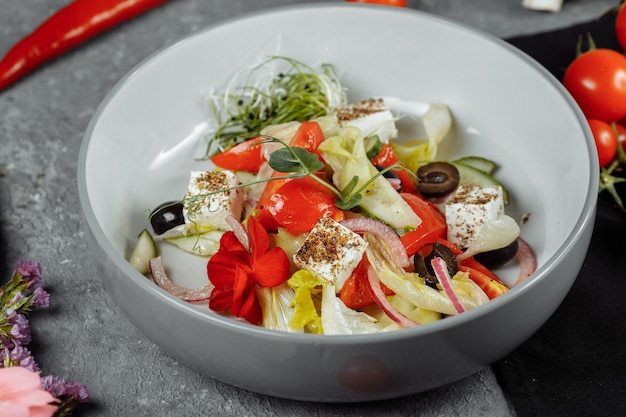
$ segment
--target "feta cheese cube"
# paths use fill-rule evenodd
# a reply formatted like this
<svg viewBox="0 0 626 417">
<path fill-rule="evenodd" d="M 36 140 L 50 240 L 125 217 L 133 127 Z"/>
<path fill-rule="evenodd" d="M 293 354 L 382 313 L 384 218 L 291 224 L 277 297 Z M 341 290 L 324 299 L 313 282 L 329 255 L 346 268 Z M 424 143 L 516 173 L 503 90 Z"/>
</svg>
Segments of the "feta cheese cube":
<svg viewBox="0 0 626 417">
<path fill-rule="evenodd" d="M 322 217 L 318 221 L 305 240 L 293 257 L 295 265 L 312 272 L 335 284 L 335 288 L 338 292 L 361 260 L 368 244 L 363 238 L 329 217 Z"/>
<path fill-rule="evenodd" d="M 370 99 L 344 106 L 335 110 L 335 113 L 339 121 L 342 126 L 354 126 L 360 129 L 363 137 L 378 135 L 379 140 L 383 143 L 387 143 L 391 140 L 397 138 L 398 132 L 395 123 L 395 118 L 382 99 Z"/>
<path fill-rule="evenodd" d="M 461 185 L 445 206 L 445 213 L 448 229 L 447 236 L 448 240 L 463 249 L 476 245 L 477 241 L 482 236 L 481 231 L 485 225 L 498 219 L 504 215 L 504 207 L 502 190 L 500 186 L 479 186 L 471 184 L 469 185 Z"/>
<path fill-rule="evenodd" d="M 231 214 L 237 219 L 241 218 L 244 205 L 243 189 L 236 189 L 225 191 L 220 191 L 240 184 L 232 171 L 225 170 L 223 171 L 195 171 L 191 172 L 187 191 L 183 206 L 183 215 L 186 223 L 218 230 L 227 231 L 232 229 L 226 221 L 226 217 Z"/>
</svg>

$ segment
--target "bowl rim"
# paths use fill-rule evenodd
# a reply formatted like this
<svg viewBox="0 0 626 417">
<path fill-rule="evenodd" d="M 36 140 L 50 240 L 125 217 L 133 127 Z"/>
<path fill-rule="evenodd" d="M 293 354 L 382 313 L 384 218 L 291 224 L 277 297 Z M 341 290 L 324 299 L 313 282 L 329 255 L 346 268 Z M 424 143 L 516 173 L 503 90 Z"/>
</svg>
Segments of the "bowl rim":
<svg viewBox="0 0 626 417">
<path fill-rule="evenodd" d="M 224 19 L 196 30 L 157 50 L 138 62 L 135 66 L 114 84 L 97 107 L 84 132 L 79 151 L 77 169 L 77 185 L 83 221 L 110 262 L 126 276 L 139 274 L 123 257 L 107 238 L 97 220 L 89 198 L 86 181 L 86 162 L 93 133 L 102 114 L 112 100 L 128 81 L 136 76 L 140 70 L 170 50 L 205 34 L 244 20 L 270 15 L 324 8 L 346 9 L 358 7 L 380 12 L 411 14 L 420 19 L 425 19 L 442 25 L 464 30 L 495 44 L 513 54 L 525 64 L 531 67 L 550 82 L 574 113 L 586 140 L 590 167 L 598 175 L 591 175 L 585 197 L 584 204 L 573 229 L 555 253 L 537 268 L 533 276 L 502 295 L 472 310 L 423 326 L 382 333 L 351 335 L 323 335 L 287 332 L 268 329 L 214 313 L 208 314 L 168 293 L 148 280 L 132 280 L 154 298 L 180 313 L 194 317 L 211 325 L 264 338 L 287 339 L 292 342 L 324 344 L 328 345 L 360 343 L 383 343 L 417 337 L 438 332 L 462 325 L 497 310 L 514 299 L 522 297 L 546 278 L 564 256 L 568 254 L 589 227 L 593 227 L 599 182 L 599 165 L 593 138 L 585 117 L 575 101 L 559 81 L 548 70 L 527 54 L 504 40 L 496 36 L 462 22 L 420 10 L 357 3 L 353 4 L 320 2 L 272 7 L 250 12 Z"/>
</svg>

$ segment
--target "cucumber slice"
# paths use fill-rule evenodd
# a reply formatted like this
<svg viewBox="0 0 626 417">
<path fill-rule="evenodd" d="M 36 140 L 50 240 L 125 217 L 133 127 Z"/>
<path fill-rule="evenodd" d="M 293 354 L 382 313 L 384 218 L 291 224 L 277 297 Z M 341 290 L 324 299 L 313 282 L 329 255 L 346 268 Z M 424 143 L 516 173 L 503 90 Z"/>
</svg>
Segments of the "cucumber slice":
<svg viewBox="0 0 626 417">
<path fill-rule="evenodd" d="M 213 230 L 208 232 L 197 234 L 172 237 L 167 237 L 163 239 L 173 244 L 183 250 L 196 255 L 205 256 L 210 256 L 214 254 L 219 250 L 220 244 L 220 240 L 224 232 L 222 231 Z"/>
<path fill-rule="evenodd" d="M 497 180 L 492 176 L 481 170 L 474 167 L 454 160 L 452 163 L 458 170 L 460 175 L 460 184 L 474 184 L 479 186 L 494 185 L 498 185 L 502 188 L 504 205 L 509 205 L 509 193 L 502 183 Z"/>
<path fill-rule="evenodd" d="M 456 160 L 455 163 L 461 163 L 465 165 L 469 166 L 484 172 L 489 175 L 491 175 L 494 173 L 498 166 L 495 162 L 486 158 L 477 156 L 467 156 Z"/>
<path fill-rule="evenodd" d="M 129 262 L 136 270 L 145 275 L 150 271 L 149 264 L 149 260 L 157 256 L 158 256 L 156 243 L 148 230 L 144 228 L 138 236 L 137 242 L 128 260 Z"/>
</svg>

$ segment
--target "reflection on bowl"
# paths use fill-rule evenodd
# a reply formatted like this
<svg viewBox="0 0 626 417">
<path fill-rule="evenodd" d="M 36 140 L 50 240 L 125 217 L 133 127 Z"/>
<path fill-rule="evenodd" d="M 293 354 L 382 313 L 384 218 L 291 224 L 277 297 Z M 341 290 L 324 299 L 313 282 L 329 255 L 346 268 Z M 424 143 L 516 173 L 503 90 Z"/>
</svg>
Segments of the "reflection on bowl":
<svg viewBox="0 0 626 417">
<path fill-rule="evenodd" d="M 594 218 L 598 170 L 594 146 L 583 116 L 557 80 L 526 56 L 498 39 L 455 23 L 417 11 L 338 4 L 315 4 L 276 9 L 217 24 L 194 34 L 152 56 L 121 81 L 105 99 L 87 129 L 80 154 L 78 176 L 80 199 L 94 255 L 98 259 L 105 287 L 134 324 L 166 352 L 200 372 L 251 391 L 292 399 L 333 402 L 384 399 L 420 392 L 464 378 L 508 354 L 536 331 L 554 312 L 575 280 L 588 246 Z M 277 53 L 313 64 L 323 61 L 335 64 L 352 100 L 381 96 L 447 104 L 455 117 L 453 136 L 440 158 L 477 154 L 501 162 L 499 174 L 513 196 L 507 211 L 515 219 L 531 213 L 521 232 L 537 253 L 538 269 L 530 279 L 483 306 L 429 325 L 380 334 L 344 336 L 324 336 L 271 331 L 215 314 L 205 306 L 186 304 L 146 280 L 125 261 L 130 245 L 148 222 L 144 212 L 169 199 L 176 200 L 185 186 L 190 171 L 207 164 L 196 160 L 204 145 L 202 138 L 208 117 L 202 102 L 205 92 L 228 81 L 234 72 L 263 56 Z M 204 268 L 206 260 L 190 255 L 173 275 L 184 285 L 198 285 L 195 272 Z M 249 28 L 262 28 L 251 38 Z M 564 187 L 566 181 L 577 186 Z"/>
</svg>

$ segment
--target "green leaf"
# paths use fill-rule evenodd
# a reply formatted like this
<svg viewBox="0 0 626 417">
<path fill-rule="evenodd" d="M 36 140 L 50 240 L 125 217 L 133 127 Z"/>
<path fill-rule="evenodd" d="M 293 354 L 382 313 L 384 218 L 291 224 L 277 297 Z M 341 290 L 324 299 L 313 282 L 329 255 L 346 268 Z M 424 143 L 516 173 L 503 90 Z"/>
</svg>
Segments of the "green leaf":
<svg viewBox="0 0 626 417">
<path fill-rule="evenodd" d="M 340 197 L 336 199 L 335 204 L 339 209 L 344 210 L 350 210 L 359 205 L 362 199 L 362 194 L 355 194 L 345 197 Z"/>
<path fill-rule="evenodd" d="M 299 147 L 285 147 L 277 150 L 271 153 L 268 163 L 270 167 L 276 171 L 281 172 L 310 173 L 315 172 L 323 168 L 324 164 L 318 159 L 317 155 Z"/>
</svg>

